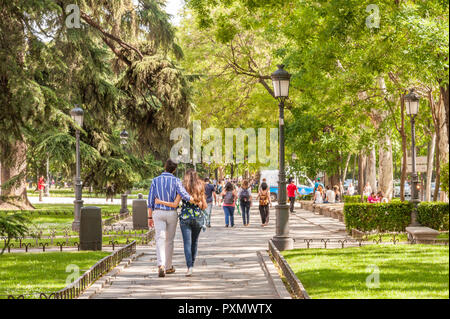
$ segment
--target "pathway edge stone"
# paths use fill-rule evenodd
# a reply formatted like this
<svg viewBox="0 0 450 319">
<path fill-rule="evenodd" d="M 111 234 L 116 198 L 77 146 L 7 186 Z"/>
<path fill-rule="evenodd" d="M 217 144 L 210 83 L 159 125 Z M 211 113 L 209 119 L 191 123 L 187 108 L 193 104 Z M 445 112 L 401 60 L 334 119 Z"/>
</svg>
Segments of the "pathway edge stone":
<svg viewBox="0 0 450 319">
<path fill-rule="evenodd" d="M 263 267 L 263 271 L 264 271 L 269 280 L 268 280 L 274 290 L 280 299 L 292 299 L 291 295 L 287 290 L 278 273 L 267 251 L 261 250 L 263 251 L 257 251 L 257 254 Z"/>
</svg>

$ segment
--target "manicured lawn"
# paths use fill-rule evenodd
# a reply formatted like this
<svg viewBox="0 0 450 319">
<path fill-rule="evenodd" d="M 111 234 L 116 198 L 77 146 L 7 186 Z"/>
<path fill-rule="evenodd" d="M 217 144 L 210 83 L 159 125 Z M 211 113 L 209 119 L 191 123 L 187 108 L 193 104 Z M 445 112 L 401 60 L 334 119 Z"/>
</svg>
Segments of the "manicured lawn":
<svg viewBox="0 0 450 319">
<path fill-rule="evenodd" d="M 104 257 L 110 254 L 110 252 L 50 252 L 48 253 L 24 253 L 10 254 L 6 253 L 0 256 L 0 299 L 5 299 L 9 295 L 19 296 L 20 294 L 29 295 L 25 298 L 38 298 L 40 292 L 49 293 L 58 291 L 66 286 L 66 279 L 73 272 L 66 272 L 67 265 L 78 265 L 80 269 L 80 276 L 98 261 Z M 34 296 L 28 296 L 34 293 L 38 294 Z"/>
<path fill-rule="evenodd" d="M 338 249 L 299 249 L 282 252 L 291 267 L 304 286 L 311 298 L 324 299 L 344 299 L 349 298 L 354 299 L 391 298 L 395 299 L 414 298 L 449 298 L 449 246 L 423 245 L 370 245 L 361 247 Z M 379 270 L 379 288 L 367 288 L 366 279 L 373 271 L 372 265 L 376 265 Z"/>
</svg>

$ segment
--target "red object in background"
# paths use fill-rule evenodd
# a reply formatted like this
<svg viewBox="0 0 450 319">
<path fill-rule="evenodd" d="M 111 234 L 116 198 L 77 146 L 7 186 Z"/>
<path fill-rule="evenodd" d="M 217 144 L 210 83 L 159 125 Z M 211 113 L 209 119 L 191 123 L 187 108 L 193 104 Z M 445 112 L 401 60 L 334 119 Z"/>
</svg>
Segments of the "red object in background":
<svg viewBox="0 0 450 319">
<path fill-rule="evenodd" d="M 297 190 L 297 186 L 294 184 L 290 184 L 287 186 L 288 196 L 289 197 L 295 197 L 295 191 Z"/>
<path fill-rule="evenodd" d="M 45 188 L 45 181 L 43 177 L 42 176 L 39 180 L 38 185 L 38 190 L 41 190 Z"/>
</svg>

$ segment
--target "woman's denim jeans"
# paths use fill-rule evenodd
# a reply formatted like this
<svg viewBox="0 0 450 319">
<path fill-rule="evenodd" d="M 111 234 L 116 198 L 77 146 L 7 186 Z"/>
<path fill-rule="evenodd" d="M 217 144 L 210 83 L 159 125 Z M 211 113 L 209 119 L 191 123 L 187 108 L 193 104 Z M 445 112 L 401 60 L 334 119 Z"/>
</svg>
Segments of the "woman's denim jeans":
<svg viewBox="0 0 450 319">
<path fill-rule="evenodd" d="M 192 219 L 180 219 L 180 226 L 182 234 L 184 246 L 184 250 L 186 262 L 187 267 L 190 268 L 194 266 L 195 260 L 197 253 L 198 241 L 199 235 L 202 229 L 202 225 L 195 219 L 191 218 Z"/>
<path fill-rule="evenodd" d="M 225 223 L 228 227 L 229 224 L 232 228 L 234 225 L 234 213 L 235 207 L 233 206 L 223 206 L 224 211 L 225 215 Z"/>
<path fill-rule="evenodd" d="M 240 203 L 242 211 L 243 224 L 245 225 L 249 224 L 250 212 L 250 203 L 249 201 L 245 201 L 241 200 Z"/>
</svg>

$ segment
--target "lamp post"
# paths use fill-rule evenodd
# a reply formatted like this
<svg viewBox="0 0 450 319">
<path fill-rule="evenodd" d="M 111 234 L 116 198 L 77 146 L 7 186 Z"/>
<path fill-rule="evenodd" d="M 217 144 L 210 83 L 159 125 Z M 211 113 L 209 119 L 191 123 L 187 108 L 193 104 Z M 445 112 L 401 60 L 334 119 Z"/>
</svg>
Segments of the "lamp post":
<svg viewBox="0 0 450 319">
<path fill-rule="evenodd" d="M 49 191 L 50 185 L 49 165 L 49 155 L 47 152 L 46 167 L 46 178 L 47 182 L 45 188 L 44 196 L 47 197 L 51 196 L 50 195 Z"/>
<path fill-rule="evenodd" d="M 272 240 L 277 249 L 281 251 L 291 249 L 293 248 L 293 239 L 289 237 L 289 213 L 288 206 L 286 203 L 286 186 L 285 163 L 284 117 L 284 103 L 289 95 L 290 74 L 284 69 L 284 65 L 278 65 L 278 70 L 271 75 L 274 91 L 274 96 L 279 102 L 279 178 L 278 182 L 279 188 L 278 204 L 275 208 L 276 212 L 276 234 Z"/>
<path fill-rule="evenodd" d="M 82 194 L 82 185 L 80 173 L 80 132 L 78 128 L 76 128 L 76 174 L 75 189 L 74 212 L 74 220 L 72 224 L 72 230 L 78 232 L 80 229 L 80 223 L 81 209 L 83 205 Z M 83 109 L 76 105 L 76 107 L 72 109 L 70 113 L 72 118 L 79 127 L 83 127 L 83 121 L 84 113 Z"/>
<path fill-rule="evenodd" d="M 129 211 L 127 207 L 127 194 L 125 191 L 125 193 L 121 195 L 121 205 L 120 214 L 124 214 L 129 213 Z M 124 129 L 120 134 L 120 140 L 121 146 L 122 144 L 125 149 L 129 135 L 128 132 Z"/>
<path fill-rule="evenodd" d="M 411 222 L 410 227 L 414 227 L 421 226 L 417 219 L 417 207 L 420 202 L 418 194 L 418 176 L 416 170 L 416 159 L 415 136 L 415 117 L 417 116 L 419 108 L 419 102 L 420 100 L 419 95 L 414 92 L 414 89 L 411 89 L 409 93 L 404 97 L 405 101 L 406 109 L 406 113 L 410 116 L 411 124 L 411 136 L 412 146 L 411 151 L 412 169 L 411 180 L 412 178 L 411 197 L 411 202 L 413 205 L 413 209 L 411 215 Z"/>
</svg>

